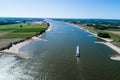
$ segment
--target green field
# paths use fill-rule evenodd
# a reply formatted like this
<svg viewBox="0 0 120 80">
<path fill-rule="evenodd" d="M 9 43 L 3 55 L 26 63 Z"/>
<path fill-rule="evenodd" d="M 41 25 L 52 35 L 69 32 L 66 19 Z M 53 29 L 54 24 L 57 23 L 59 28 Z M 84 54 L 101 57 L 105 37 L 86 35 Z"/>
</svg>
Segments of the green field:
<svg viewBox="0 0 120 80">
<path fill-rule="evenodd" d="M 17 24 L 3 25 L 0 26 L 0 38 L 3 38 L 1 39 L 6 38 L 23 38 L 32 36 L 42 31 L 47 29 L 47 24 L 46 23 L 38 24 L 28 23 L 30 24 L 26 23 L 21 23 L 21 24 Z M 22 25 L 22 28 L 21 26 Z"/>
</svg>

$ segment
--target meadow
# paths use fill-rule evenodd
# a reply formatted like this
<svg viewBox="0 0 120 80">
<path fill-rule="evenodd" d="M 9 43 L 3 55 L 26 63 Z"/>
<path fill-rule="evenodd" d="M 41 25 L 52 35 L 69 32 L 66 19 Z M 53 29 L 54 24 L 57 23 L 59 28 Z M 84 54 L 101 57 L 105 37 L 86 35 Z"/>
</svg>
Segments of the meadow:
<svg viewBox="0 0 120 80">
<path fill-rule="evenodd" d="M 32 36 L 44 30 L 46 30 L 47 26 L 47 24 L 45 23 L 40 24 L 26 23 L 22 23 L 18 24 L 14 24 L 6 25 L 1 25 L 0 28 L 0 38 L 3 38 L 1 39 L 6 38 L 23 38 Z"/>
</svg>

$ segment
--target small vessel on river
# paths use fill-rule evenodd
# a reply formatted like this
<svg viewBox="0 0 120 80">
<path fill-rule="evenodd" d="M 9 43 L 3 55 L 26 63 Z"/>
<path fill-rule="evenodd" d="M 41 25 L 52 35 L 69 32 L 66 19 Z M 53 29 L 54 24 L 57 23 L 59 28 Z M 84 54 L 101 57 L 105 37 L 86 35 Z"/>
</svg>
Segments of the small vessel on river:
<svg viewBox="0 0 120 80">
<path fill-rule="evenodd" d="M 79 46 L 77 46 L 76 49 L 76 57 L 80 57 Z"/>
</svg>

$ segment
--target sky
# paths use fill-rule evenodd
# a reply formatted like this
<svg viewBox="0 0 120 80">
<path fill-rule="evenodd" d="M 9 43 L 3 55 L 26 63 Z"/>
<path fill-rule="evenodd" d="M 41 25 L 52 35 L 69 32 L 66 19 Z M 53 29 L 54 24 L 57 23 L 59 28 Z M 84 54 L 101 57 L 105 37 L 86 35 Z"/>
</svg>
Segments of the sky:
<svg viewBox="0 0 120 80">
<path fill-rule="evenodd" d="M 50 18 L 94 18 L 111 19 L 120 19 L 120 0 L 0 0 L 0 17 L 33 17 Z"/>
</svg>

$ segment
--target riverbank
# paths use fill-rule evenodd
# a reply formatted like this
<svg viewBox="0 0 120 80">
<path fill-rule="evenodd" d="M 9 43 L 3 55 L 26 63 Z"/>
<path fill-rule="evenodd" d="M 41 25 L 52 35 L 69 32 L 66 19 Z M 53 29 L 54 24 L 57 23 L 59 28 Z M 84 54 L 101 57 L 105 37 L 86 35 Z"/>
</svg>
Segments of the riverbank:
<svg viewBox="0 0 120 80">
<path fill-rule="evenodd" d="M 10 48 L 8 44 L 9 49 L 4 49 L 1 51 L 0 52 L 0 56 L 5 55 L 3 54 L 11 55 L 15 55 L 22 58 L 26 59 L 30 59 L 31 57 L 27 55 L 26 54 L 19 51 L 20 48 L 34 41 L 38 41 L 43 40 L 41 41 L 46 41 L 48 40 L 44 40 L 38 37 L 39 36 L 40 36 L 46 32 L 47 31 L 51 30 L 51 25 L 49 26 L 47 26 L 46 30 L 38 33 L 38 34 L 33 35 L 35 36 L 25 38 L 25 39 L 15 42 L 13 42 L 10 46 Z M 48 24 L 50 24 L 49 22 Z"/>
<path fill-rule="evenodd" d="M 8 49 L 2 50 L 0 53 L 1 56 L 5 54 L 10 55 L 14 55 L 21 58 L 26 59 L 30 59 L 31 57 L 27 55 L 26 54 L 19 51 L 20 48 L 34 41 L 40 41 L 41 39 L 37 37 L 33 36 L 35 37 L 33 37 L 30 39 L 24 41 L 17 44 L 13 44 L 12 47 L 11 47 Z"/>
<path fill-rule="evenodd" d="M 100 39 L 104 40 L 106 42 L 98 42 L 98 41 L 94 43 L 96 43 L 103 44 L 109 47 L 115 51 L 119 54 L 120 54 L 120 47 L 119 47 L 115 45 L 113 45 L 112 41 L 113 43 L 113 39 L 108 38 L 104 38 L 97 36 L 97 33 L 96 32 L 85 28 L 81 25 L 74 24 L 70 23 L 67 24 L 71 24 L 78 27 L 83 30 L 91 34 Z M 120 60 L 120 56 L 119 55 L 115 55 L 117 56 L 110 57 L 110 59 L 115 60 Z"/>
</svg>

